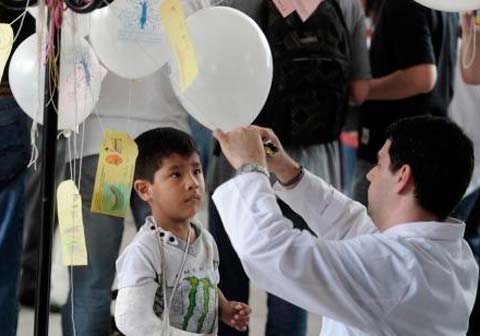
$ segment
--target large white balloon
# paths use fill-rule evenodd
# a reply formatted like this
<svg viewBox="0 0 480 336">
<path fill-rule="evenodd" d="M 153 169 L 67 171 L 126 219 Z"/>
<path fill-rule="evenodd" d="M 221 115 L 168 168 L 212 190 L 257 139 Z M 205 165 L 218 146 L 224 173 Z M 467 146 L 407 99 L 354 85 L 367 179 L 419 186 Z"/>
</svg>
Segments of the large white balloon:
<svg viewBox="0 0 480 336">
<path fill-rule="evenodd" d="M 249 125 L 257 116 L 265 103 L 271 86 L 273 70 L 272 57 L 268 42 L 261 30 L 253 20 L 241 12 L 232 8 L 224 7 L 212 7 L 198 11 L 187 19 L 187 25 L 191 34 L 200 73 L 191 86 L 181 93 L 179 89 L 178 70 L 176 62 L 171 61 L 171 76 L 172 84 L 181 103 L 192 116 L 205 126 L 211 129 L 220 128 L 224 130 L 230 130 L 235 127 Z"/>
<path fill-rule="evenodd" d="M 90 40 L 99 58 L 107 68 L 119 76 L 131 79 L 137 79 L 145 77 L 153 73 L 166 63 L 169 57 L 166 36 L 160 18 L 159 7 L 161 0 L 115 0 L 111 5 L 95 11 L 91 15 L 91 21 Z"/>
<path fill-rule="evenodd" d="M 82 37 L 62 44 L 60 69 L 58 115 L 58 129 L 64 129 L 77 130 L 79 124 L 85 120 L 92 111 L 98 100 L 102 81 L 107 71 L 100 64 L 92 48 Z M 9 82 L 13 95 L 20 106 L 30 117 L 38 122 L 43 124 L 43 108 L 38 106 L 43 104 L 43 99 L 39 99 L 38 94 L 43 95 L 44 89 L 43 85 L 38 88 L 39 83 L 43 84 L 45 77 L 44 64 L 41 65 L 40 73 L 41 81 L 38 80 L 37 34 L 34 34 L 21 43 L 12 56 L 9 71 Z"/>
<path fill-rule="evenodd" d="M 454 12 L 468 11 L 473 10 L 480 9 L 480 0 L 414 0 L 417 2 L 425 6 L 436 10 Z"/>
</svg>

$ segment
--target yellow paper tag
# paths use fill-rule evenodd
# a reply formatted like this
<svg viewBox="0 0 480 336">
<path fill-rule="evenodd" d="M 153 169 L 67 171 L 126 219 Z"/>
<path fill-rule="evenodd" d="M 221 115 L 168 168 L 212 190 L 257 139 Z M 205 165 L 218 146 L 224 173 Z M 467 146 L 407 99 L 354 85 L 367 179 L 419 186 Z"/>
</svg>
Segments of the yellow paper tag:
<svg viewBox="0 0 480 336">
<path fill-rule="evenodd" d="M 186 25 L 184 11 L 180 0 L 165 0 L 160 6 L 160 13 L 169 41 L 172 46 L 178 67 L 179 68 L 180 88 L 183 91 L 188 88 L 198 75 L 198 66 L 190 34 Z"/>
<path fill-rule="evenodd" d="M 57 189 L 57 204 L 60 234 L 62 248 L 63 264 L 66 266 L 73 266 L 88 265 L 88 260 L 84 233 L 84 229 L 82 213 L 82 200 L 77 188 L 72 180 L 68 180 L 62 182 Z"/>
<path fill-rule="evenodd" d="M 126 133 L 108 129 L 105 132 L 99 157 L 91 206 L 91 211 L 98 213 L 120 217 L 125 217 L 130 203 L 130 197 L 132 188 L 135 163 L 138 153 L 138 149 L 136 144 L 132 138 Z"/>
<path fill-rule="evenodd" d="M 13 43 L 13 31 L 10 25 L 1 23 L 0 26 L 0 81 L 2 77 L 4 69 L 11 52 Z"/>
</svg>

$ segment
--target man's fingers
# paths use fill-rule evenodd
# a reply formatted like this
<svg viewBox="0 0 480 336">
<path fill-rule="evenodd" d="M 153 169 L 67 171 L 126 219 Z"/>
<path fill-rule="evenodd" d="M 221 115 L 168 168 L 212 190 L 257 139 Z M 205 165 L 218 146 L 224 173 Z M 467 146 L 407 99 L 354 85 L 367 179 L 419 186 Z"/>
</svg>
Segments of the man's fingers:
<svg viewBox="0 0 480 336">
<path fill-rule="evenodd" d="M 260 127 L 255 125 L 251 125 L 250 128 L 254 129 L 259 133 L 262 138 L 265 137 L 271 138 L 274 133 L 273 132 L 271 129 Z"/>
</svg>

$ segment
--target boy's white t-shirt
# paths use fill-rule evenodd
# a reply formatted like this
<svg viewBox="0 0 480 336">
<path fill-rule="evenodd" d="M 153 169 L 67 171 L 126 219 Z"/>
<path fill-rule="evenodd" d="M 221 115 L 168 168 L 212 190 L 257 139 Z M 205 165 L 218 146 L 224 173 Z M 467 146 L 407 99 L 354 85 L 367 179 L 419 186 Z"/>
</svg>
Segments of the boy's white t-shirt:
<svg viewBox="0 0 480 336">
<path fill-rule="evenodd" d="M 218 326 L 218 292 L 219 274 L 218 270 L 219 258 L 217 246 L 211 234 L 198 223 L 192 223 L 198 237 L 190 246 L 183 273 L 183 277 L 175 293 L 170 310 L 170 323 L 173 327 L 191 332 L 205 334 L 216 334 Z M 118 259 L 116 263 L 118 280 L 118 289 L 139 286 L 154 283 L 158 284 L 152 309 L 159 318 L 163 315 L 163 291 L 161 285 L 161 267 L 160 246 L 156 236 L 164 241 L 166 266 L 167 294 L 167 299 L 170 298 L 186 245 L 186 242 L 175 237 L 172 233 L 163 230 L 157 231 L 150 216 L 146 221 L 133 240 Z"/>
</svg>

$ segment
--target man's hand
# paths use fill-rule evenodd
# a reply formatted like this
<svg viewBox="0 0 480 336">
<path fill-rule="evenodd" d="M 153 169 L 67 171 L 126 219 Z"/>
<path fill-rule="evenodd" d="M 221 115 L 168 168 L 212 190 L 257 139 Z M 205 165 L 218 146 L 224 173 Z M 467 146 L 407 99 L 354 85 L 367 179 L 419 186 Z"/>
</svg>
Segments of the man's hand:
<svg viewBox="0 0 480 336">
<path fill-rule="evenodd" d="M 479 24 L 475 22 L 476 18 L 474 15 L 474 12 L 466 12 L 462 14 L 461 25 L 462 23 L 462 38 L 470 38 L 470 36 L 473 29 L 476 33 L 480 31 L 480 26 Z M 471 26 L 474 25 L 473 27 Z"/>
<path fill-rule="evenodd" d="M 246 304 L 234 301 L 228 301 L 220 306 L 220 318 L 222 322 L 231 327 L 239 331 L 246 331 L 250 318 L 251 308 Z"/>
<path fill-rule="evenodd" d="M 462 36 L 460 56 L 461 72 L 464 81 L 468 84 L 480 84 L 480 25 L 475 22 L 476 18 L 471 11 L 463 14 L 462 19 Z"/>
<path fill-rule="evenodd" d="M 298 174 L 300 165 L 291 158 L 285 151 L 278 138 L 272 130 L 267 128 L 263 128 L 256 126 L 250 126 L 250 128 L 256 129 L 260 135 L 262 139 L 269 140 L 278 148 L 278 152 L 273 156 L 267 156 L 267 162 L 269 170 L 274 173 L 278 180 L 283 183 L 289 181 Z"/>
<path fill-rule="evenodd" d="M 227 159 L 234 168 L 237 169 L 248 163 L 255 163 L 267 167 L 264 148 L 263 146 L 262 139 L 257 129 L 252 127 L 240 127 L 226 133 L 218 129 L 214 131 L 213 136 L 219 141 L 222 151 Z"/>
</svg>

